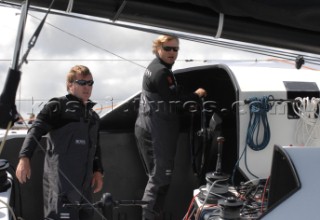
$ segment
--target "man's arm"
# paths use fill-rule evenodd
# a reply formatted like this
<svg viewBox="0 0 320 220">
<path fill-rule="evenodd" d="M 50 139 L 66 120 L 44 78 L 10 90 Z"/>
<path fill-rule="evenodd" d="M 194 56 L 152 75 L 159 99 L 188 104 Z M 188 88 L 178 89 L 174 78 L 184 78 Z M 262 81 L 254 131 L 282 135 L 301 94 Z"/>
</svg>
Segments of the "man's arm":
<svg viewBox="0 0 320 220">
<path fill-rule="evenodd" d="M 59 113 L 52 111 L 58 108 L 56 107 L 60 105 L 55 101 L 53 102 L 48 102 L 40 112 L 37 117 L 35 121 L 29 130 L 27 135 L 24 141 L 19 154 L 19 162 L 16 169 L 16 176 L 20 183 L 25 183 L 31 176 L 31 171 L 30 160 L 32 156 L 35 149 L 40 145 L 40 141 L 43 135 L 44 135 L 51 130 L 51 122 L 55 118 L 51 116 L 55 116 Z M 45 146 L 39 146 L 42 147 L 45 151 Z"/>
</svg>

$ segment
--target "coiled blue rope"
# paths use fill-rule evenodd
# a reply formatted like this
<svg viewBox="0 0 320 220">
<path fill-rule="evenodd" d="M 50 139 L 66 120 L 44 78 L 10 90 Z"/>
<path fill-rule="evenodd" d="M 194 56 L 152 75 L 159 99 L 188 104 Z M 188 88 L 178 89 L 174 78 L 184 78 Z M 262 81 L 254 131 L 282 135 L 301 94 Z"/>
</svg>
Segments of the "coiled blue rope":
<svg viewBox="0 0 320 220">
<path fill-rule="evenodd" d="M 256 97 L 248 98 L 250 114 L 250 118 L 247 133 L 246 142 L 249 147 L 254 150 L 257 151 L 263 150 L 268 144 L 270 140 L 270 129 L 268 121 L 267 112 L 272 108 L 272 104 L 269 102 L 270 98 L 274 98 L 271 96 L 264 96 L 260 98 Z M 259 138 L 261 138 L 260 131 L 261 127 L 263 130 L 262 141 L 259 141 Z"/>
</svg>

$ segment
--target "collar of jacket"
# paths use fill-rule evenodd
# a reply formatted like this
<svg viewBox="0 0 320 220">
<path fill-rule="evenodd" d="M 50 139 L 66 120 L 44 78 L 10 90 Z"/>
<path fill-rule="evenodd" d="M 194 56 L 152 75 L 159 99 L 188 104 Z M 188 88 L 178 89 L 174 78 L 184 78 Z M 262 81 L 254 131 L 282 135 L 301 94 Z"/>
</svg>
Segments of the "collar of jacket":
<svg viewBox="0 0 320 220">
<path fill-rule="evenodd" d="M 68 100 L 74 101 L 78 101 L 82 103 L 82 100 L 75 96 L 71 94 L 67 94 L 66 97 Z M 94 102 L 93 102 L 89 99 L 87 103 L 87 107 L 91 109 L 98 103 Z"/>
<path fill-rule="evenodd" d="M 156 54 L 156 59 L 158 59 L 160 63 L 167 67 L 167 68 L 171 70 L 173 65 L 174 64 L 169 64 L 165 62 L 157 55 Z"/>
</svg>

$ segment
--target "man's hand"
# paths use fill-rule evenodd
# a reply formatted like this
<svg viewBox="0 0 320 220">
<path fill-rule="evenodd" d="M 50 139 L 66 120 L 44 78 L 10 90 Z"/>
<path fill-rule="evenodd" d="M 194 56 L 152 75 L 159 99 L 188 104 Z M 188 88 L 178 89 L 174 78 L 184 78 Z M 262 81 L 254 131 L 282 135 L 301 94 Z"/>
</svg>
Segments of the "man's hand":
<svg viewBox="0 0 320 220">
<path fill-rule="evenodd" d="M 26 182 L 28 180 L 26 179 L 30 179 L 31 175 L 31 171 L 30 160 L 28 157 L 21 157 L 17 166 L 16 171 L 16 176 L 20 183 L 22 184 Z"/>
<path fill-rule="evenodd" d="M 207 96 L 207 94 L 206 90 L 202 88 L 199 88 L 193 93 L 197 94 L 200 98 L 203 97 Z"/>
<path fill-rule="evenodd" d="M 101 172 L 97 171 L 93 173 L 93 177 L 92 181 L 91 186 L 94 187 L 94 191 L 92 192 L 96 193 L 102 190 L 103 186 L 103 176 Z"/>
</svg>

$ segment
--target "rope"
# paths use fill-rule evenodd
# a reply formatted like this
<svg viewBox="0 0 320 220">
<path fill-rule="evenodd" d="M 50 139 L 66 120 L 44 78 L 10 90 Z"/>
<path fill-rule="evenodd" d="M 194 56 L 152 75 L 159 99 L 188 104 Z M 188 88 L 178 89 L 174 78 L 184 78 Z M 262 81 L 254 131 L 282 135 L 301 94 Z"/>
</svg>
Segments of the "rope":
<svg viewBox="0 0 320 220">
<path fill-rule="evenodd" d="M 269 98 L 273 96 L 264 96 L 261 98 L 254 97 L 249 99 L 250 119 L 248 127 L 246 142 L 249 147 L 253 150 L 257 151 L 262 150 L 267 146 L 270 140 L 270 129 L 267 116 L 267 112 L 272 108 L 272 104 L 269 103 Z M 263 128 L 264 134 L 263 132 L 262 141 L 259 142 L 259 137 L 261 137 L 260 132 L 260 128 Z"/>
<path fill-rule="evenodd" d="M 309 146 L 318 146 L 320 142 L 320 134 L 319 130 L 320 126 L 320 118 L 318 112 L 320 100 L 319 98 L 311 97 L 313 98 L 305 97 L 306 98 L 297 97 L 292 104 L 293 109 L 295 114 L 299 116 L 299 119 L 296 126 L 295 136 L 295 140 L 298 145 Z"/>
</svg>

